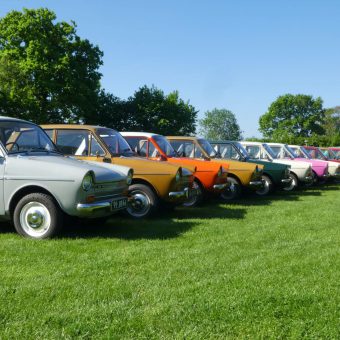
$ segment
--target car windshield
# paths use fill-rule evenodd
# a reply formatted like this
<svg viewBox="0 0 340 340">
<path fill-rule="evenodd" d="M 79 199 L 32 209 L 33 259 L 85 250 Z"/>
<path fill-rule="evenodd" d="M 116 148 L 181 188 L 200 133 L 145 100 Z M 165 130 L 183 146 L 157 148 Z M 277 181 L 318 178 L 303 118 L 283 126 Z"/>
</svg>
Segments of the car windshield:
<svg viewBox="0 0 340 340">
<path fill-rule="evenodd" d="M 314 148 L 310 149 L 305 149 L 308 153 L 310 157 L 310 158 L 323 160 L 327 160 L 327 159 L 323 154 L 318 148 Z"/>
<path fill-rule="evenodd" d="M 208 141 L 204 139 L 198 139 L 198 142 L 202 149 L 207 153 L 209 157 L 213 158 L 217 157 L 217 153 L 216 152 Z"/>
<path fill-rule="evenodd" d="M 233 142 L 233 144 L 238 150 L 245 159 L 249 158 L 249 155 L 245 148 L 239 143 L 237 142 Z"/>
<path fill-rule="evenodd" d="M 58 152 L 55 146 L 48 136 L 41 128 L 36 125 L 30 123 L 18 121 L 0 121 L 0 139 L 5 148 L 9 154 L 13 154 L 33 152 Z"/>
<path fill-rule="evenodd" d="M 120 133 L 112 129 L 104 128 L 100 128 L 96 130 L 97 134 L 108 148 L 110 152 L 113 156 L 132 156 L 135 154 L 134 153 L 126 140 L 122 137 Z"/>
<path fill-rule="evenodd" d="M 292 149 L 296 152 L 294 153 L 298 156 L 296 157 L 302 157 L 308 159 L 310 159 L 311 158 L 309 154 L 305 148 L 301 146 L 302 147 L 292 147 Z"/>
<path fill-rule="evenodd" d="M 334 157 L 332 158 L 336 159 L 340 159 L 340 150 L 335 150 L 329 149 L 327 150 L 331 151 L 330 155 L 334 155 Z"/>
<path fill-rule="evenodd" d="M 333 150 L 329 149 L 323 149 L 322 151 L 326 157 L 328 157 L 330 159 L 338 159 L 338 157 Z"/>
<path fill-rule="evenodd" d="M 296 158 L 295 152 L 286 144 L 284 145 L 284 149 L 287 155 L 288 153 L 289 157 L 294 158 Z"/>
<path fill-rule="evenodd" d="M 340 150 L 336 150 L 332 149 L 332 151 L 334 154 L 336 159 L 340 159 Z"/>
<path fill-rule="evenodd" d="M 270 148 L 268 144 L 264 143 L 262 144 L 265 150 L 269 155 L 272 159 L 277 159 L 276 155 L 275 154 L 271 148 Z"/>
<path fill-rule="evenodd" d="M 159 148 L 169 157 L 176 157 L 177 155 L 176 151 L 175 151 L 171 145 L 165 137 L 160 135 L 155 135 L 151 137 L 156 141 L 156 142 Z"/>
</svg>

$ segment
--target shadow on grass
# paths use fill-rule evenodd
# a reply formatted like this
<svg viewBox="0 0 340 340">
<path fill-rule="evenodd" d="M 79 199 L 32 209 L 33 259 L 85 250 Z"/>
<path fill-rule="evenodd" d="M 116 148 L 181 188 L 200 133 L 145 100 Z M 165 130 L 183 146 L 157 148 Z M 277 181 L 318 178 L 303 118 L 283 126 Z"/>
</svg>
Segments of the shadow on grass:
<svg viewBox="0 0 340 340">
<path fill-rule="evenodd" d="M 177 207 L 174 211 L 168 212 L 162 211 L 161 216 L 142 220 L 134 220 L 121 215 L 117 215 L 111 218 L 105 224 L 94 221 L 89 222 L 83 221 L 79 223 L 66 225 L 58 238 L 116 238 L 129 240 L 148 239 L 153 239 L 164 240 L 179 237 L 187 231 L 199 224 L 199 219 L 222 218 L 241 219 L 245 217 L 246 209 L 229 209 L 212 202 L 199 208 L 187 208 Z"/>
<path fill-rule="evenodd" d="M 0 234 L 14 233 L 16 232 L 12 223 L 8 221 L 1 221 L 0 224 Z"/>
<path fill-rule="evenodd" d="M 322 196 L 322 191 L 325 189 L 320 187 L 313 188 L 305 188 L 296 190 L 291 192 L 287 192 L 283 190 L 278 190 L 271 194 L 267 196 L 257 196 L 256 194 L 252 194 L 248 193 L 243 197 L 241 199 L 230 202 L 231 205 L 253 206 L 257 206 L 270 205 L 274 201 L 299 201 L 303 197 L 311 196 L 314 197 L 318 197 Z"/>
<path fill-rule="evenodd" d="M 174 211 L 167 216 L 181 220 L 182 219 L 188 219 L 192 220 L 199 219 L 225 218 L 236 219 L 243 219 L 247 212 L 245 208 L 233 208 L 231 209 L 225 206 L 225 203 L 217 200 L 211 200 L 198 207 L 190 208 L 179 207 Z"/>
<path fill-rule="evenodd" d="M 159 218 L 140 220 L 134 220 L 117 215 L 110 219 L 105 223 L 100 223 L 95 221 L 87 222 L 82 222 L 71 225 L 66 225 L 58 237 L 61 238 L 115 238 L 128 240 L 149 239 L 156 239 L 163 240 L 175 238 L 180 236 L 195 226 L 196 223 L 183 221 L 174 221 L 168 218 Z"/>
</svg>

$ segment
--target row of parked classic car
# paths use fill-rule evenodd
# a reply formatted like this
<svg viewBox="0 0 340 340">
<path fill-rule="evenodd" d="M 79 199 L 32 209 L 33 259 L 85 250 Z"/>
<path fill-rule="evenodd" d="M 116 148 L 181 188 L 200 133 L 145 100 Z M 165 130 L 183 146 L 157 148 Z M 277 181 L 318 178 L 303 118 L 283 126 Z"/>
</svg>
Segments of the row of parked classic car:
<svg viewBox="0 0 340 340">
<path fill-rule="evenodd" d="M 104 220 L 117 212 L 122 212 L 135 219 L 151 216 L 161 209 L 182 205 L 192 207 L 213 196 L 225 201 L 237 199 L 246 191 L 252 191 L 259 195 L 266 195 L 276 189 L 293 190 L 299 186 L 309 186 L 332 179 L 336 181 L 340 180 L 340 148 L 321 148 L 273 143 L 218 141 L 208 141 L 202 138 L 175 136 L 164 136 L 152 133 L 138 132 L 118 132 L 112 129 L 99 126 L 60 124 L 38 126 L 30 122 L 8 117 L 0 117 L 0 188 L 2 196 L 0 207 L 0 217 L 12 221 L 17 232 L 24 236 L 39 239 L 55 236 L 66 220 L 87 218 Z"/>
</svg>

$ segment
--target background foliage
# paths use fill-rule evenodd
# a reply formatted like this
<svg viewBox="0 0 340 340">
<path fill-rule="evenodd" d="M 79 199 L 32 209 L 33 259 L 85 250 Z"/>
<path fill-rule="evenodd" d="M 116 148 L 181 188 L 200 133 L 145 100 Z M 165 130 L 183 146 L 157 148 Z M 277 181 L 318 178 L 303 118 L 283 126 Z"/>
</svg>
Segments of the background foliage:
<svg viewBox="0 0 340 340">
<path fill-rule="evenodd" d="M 163 91 L 154 87 L 143 86 L 125 101 L 101 89 L 99 68 L 102 64 L 103 53 L 98 47 L 93 45 L 86 39 L 81 39 L 76 33 L 76 23 L 57 22 L 55 13 L 47 9 L 42 8 L 33 10 L 13 11 L 0 19 L 0 114 L 29 120 L 38 123 L 80 123 L 99 124 L 115 128 L 119 130 L 145 130 L 163 134 L 190 134 L 195 132 L 195 123 L 197 112 L 193 106 L 179 97 L 178 91 L 174 91 L 166 95 Z"/>
<path fill-rule="evenodd" d="M 206 139 L 215 140 L 242 140 L 242 135 L 241 130 L 237 122 L 235 115 L 230 110 L 224 109 L 218 109 L 216 108 L 211 111 L 205 112 L 204 118 L 199 121 L 201 127 L 200 132 Z"/>
</svg>

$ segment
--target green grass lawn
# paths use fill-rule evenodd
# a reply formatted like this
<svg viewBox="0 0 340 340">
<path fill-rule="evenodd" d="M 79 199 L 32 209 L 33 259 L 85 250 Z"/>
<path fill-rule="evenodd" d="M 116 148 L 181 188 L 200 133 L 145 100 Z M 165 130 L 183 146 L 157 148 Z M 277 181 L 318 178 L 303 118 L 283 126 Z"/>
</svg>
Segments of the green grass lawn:
<svg viewBox="0 0 340 340">
<path fill-rule="evenodd" d="M 0 224 L 0 339 L 121 338 L 167 338 L 184 339 L 235 338 L 317 338 L 340 339 L 340 186 L 330 185 L 323 188 L 293 193 L 278 193 L 268 198 L 256 198 L 251 196 L 232 204 L 209 203 L 198 209 L 181 209 L 160 218 L 139 222 L 119 217 L 111 219 L 106 225 L 81 227 L 65 230 L 59 239 L 47 241 L 35 241 L 21 238 L 4 224 Z"/>
</svg>

